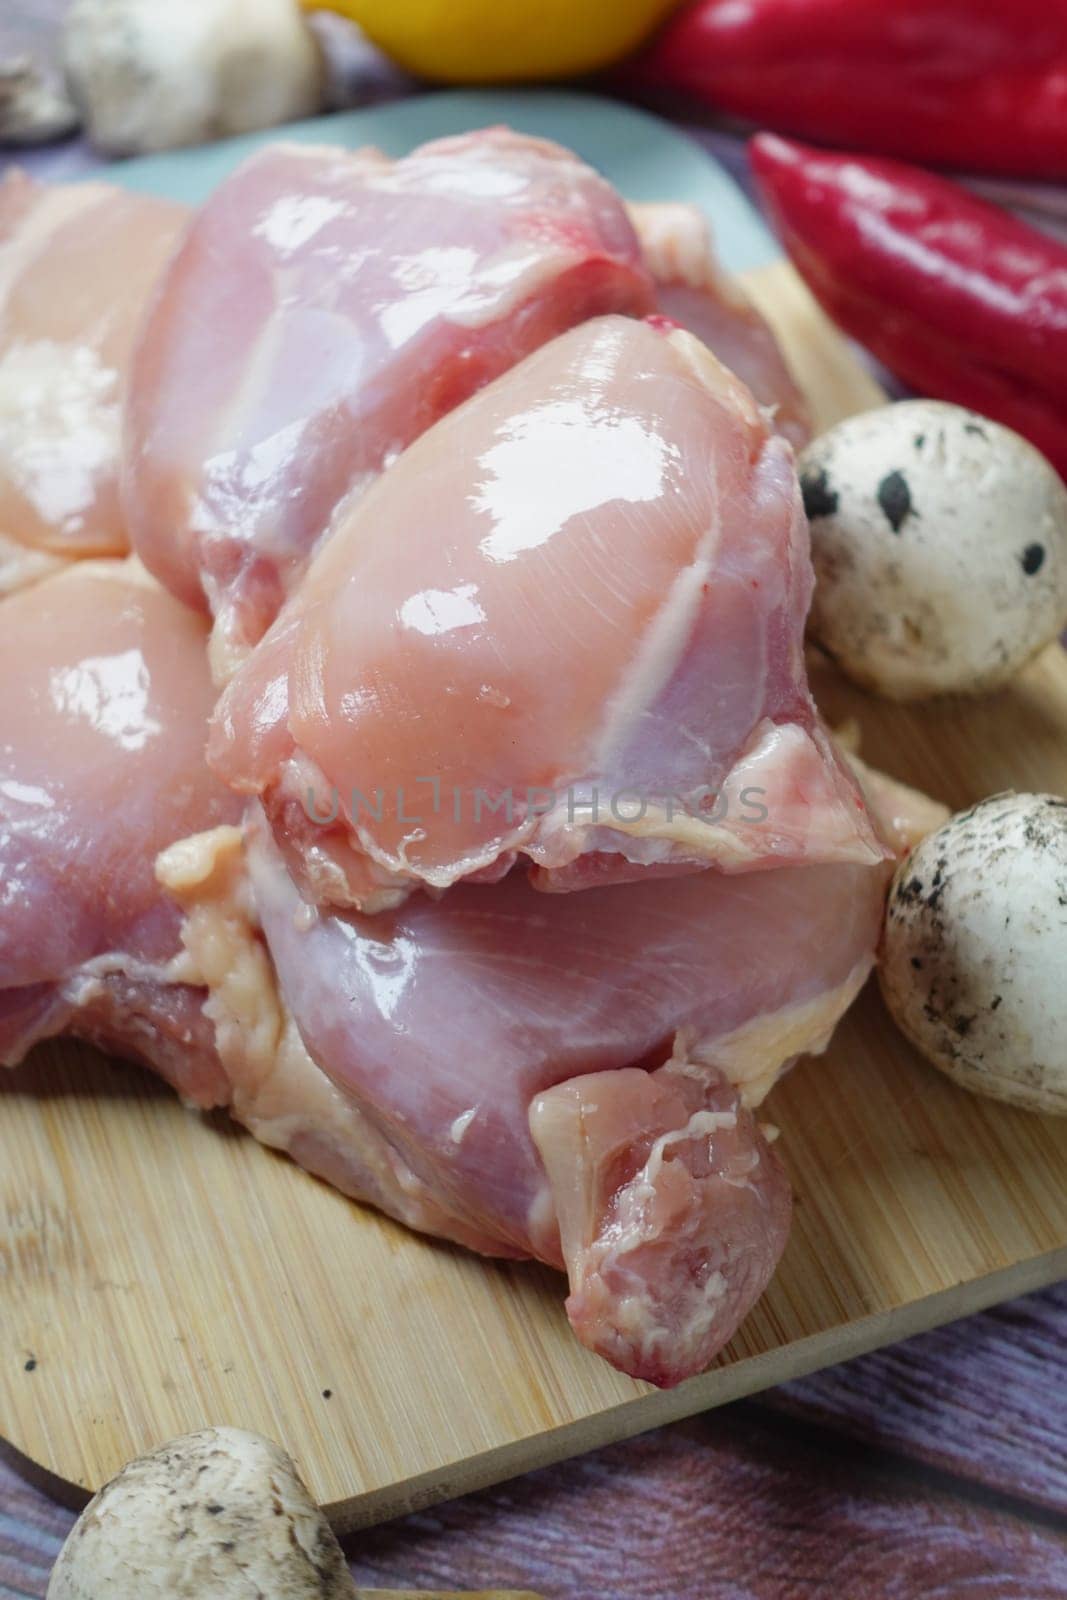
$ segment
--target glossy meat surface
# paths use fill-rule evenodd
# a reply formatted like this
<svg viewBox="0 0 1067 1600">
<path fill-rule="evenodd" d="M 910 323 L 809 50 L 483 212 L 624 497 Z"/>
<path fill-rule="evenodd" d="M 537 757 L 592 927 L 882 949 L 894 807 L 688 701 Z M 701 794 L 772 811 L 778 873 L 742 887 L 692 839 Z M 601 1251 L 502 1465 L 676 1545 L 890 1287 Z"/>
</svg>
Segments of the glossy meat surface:
<svg viewBox="0 0 1067 1600">
<path fill-rule="evenodd" d="M 769 327 L 735 278 L 725 272 L 718 261 L 708 220 L 698 207 L 682 203 L 652 203 L 628 207 L 647 266 L 655 281 L 659 311 L 699 338 L 752 392 L 757 401 L 772 412 L 774 428 L 798 450 L 811 438 L 811 424 L 807 406 Z"/>
<path fill-rule="evenodd" d="M 806 529 L 790 449 L 770 432 L 751 396 L 693 337 L 625 318 L 599 318 L 561 336 L 425 433 L 341 521 L 278 623 L 227 689 L 216 715 L 210 758 L 229 783 L 262 796 L 290 862 L 312 899 L 373 910 L 396 901 L 418 883 L 440 890 L 467 876 L 498 877 L 523 853 L 547 890 L 714 865 L 728 869 L 881 857 L 859 790 L 821 731 L 806 682 L 801 639 L 811 586 Z"/>
<path fill-rule="evenodd" d="M 180 952 L 180 914 L 155 883 L 155 852 L 179 837 L 233 818 L 238 803 L 207 770 L 202 751 L 212 692 L 205 654 L 206 626 L 129 562 L 85 562 L 3 601 L 0 610 L 0 971 L 0 1062 L 14 1065 L 38 1038 L 71 1031 L 153 1064 L 192 1101 L 216 1104 L 226 1096 L 200 994 L 177 979 L 170 965 Z"/>
<path fill-rule="evenodd" d="M 43 186 L 14 170 L 0 184 L 0 595 L 54 570 L 67 558 L 125 552 L 128 543 L 119 505 L 119 460 L 123 388 L 133 342 L 144 306 L 186 220 L 187 208 L 97 183 Z"/>
<path fill-rule="evenodd" d="M 496 884 L 457 886 L 439 901 L 416 895 L 395 912 L 371 917 L 317 913 L 301 901 L 263 820 L 253 823 L 249 851 L 255 900 L 287 1005 L 313 1058 L 353 1102 L 408 1181 L 381 1184 L 373 1200 L 405 1221 L 498 1255 L 531 1254 L 569 1271 L 570 1314 L 579 1338 L 629 1372 L 669 1384 L 703 1367 L 731 1334 L 766 1282 L 784 1243 L 789 1211 L 787 1184 L 748 1112 L 797 1053 L 821 1048 L 873 964 L 886 870 L 859 865 L 792 868 L 733 876 L 710 873 L 551 897 L 538 894 L 520 872 Z M 420 1185 L 434 1209 L 422 1211 L 415 1191 Z"/>
<path fill-rule="evenodd" d="M 258 1137 L 348 1193 L 377 1201 L 374 1173 L 381 1143 L 351 1100 L 312 1062 L 277 999 L 272 972 L 253 922 L 235 822 L 243 805 L 207 771 L 203 748 L 213 691 L 206 661 L 207 623 L 159 588 L 134 562 L 84 562 L 0 604 L 0 677 L 6 688 L 0 707 L 0 1065 L 15 1065 L 41 1039 L 69 1033 L 152 1067 L 192 1105 L 225 1107 Z M 205 829 L 236 839 L 236 859 L 221 859 L 226 918 L 209 921 L 204 940 L 160 882 L 156 853 L 171 854 L 190 833 Z"/>
<path fill-rule="evenodd" d="M 442 414 L 558 332 L 601 311 L 649 311 L 653 294 L 626 211 L 610 186 L 558 145 L 491 129 L 428 144 L 395 164 L 377 152 L 276 144 L 245 162 L 203 207 L 172 266 L 139 352 L 129 414 L 126 501 L 137 551 L 162 581 L 190 604 L 208 603 L 217 620 L 215 660 L 220 677 L 262 636 L 342 501 L 357 496 L 394 457 Z"/>
</svg>

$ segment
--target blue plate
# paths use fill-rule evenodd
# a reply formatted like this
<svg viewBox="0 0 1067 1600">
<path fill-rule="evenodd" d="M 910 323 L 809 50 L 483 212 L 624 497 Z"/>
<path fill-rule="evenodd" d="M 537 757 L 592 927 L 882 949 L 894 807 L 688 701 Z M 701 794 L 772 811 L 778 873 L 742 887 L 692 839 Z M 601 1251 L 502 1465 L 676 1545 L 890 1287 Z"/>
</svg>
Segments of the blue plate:
<svg viewBox="0 0 1067 1600">
<path fill-rule="evenodd" d="M 761 267 L 779 258 L 780 251 L 766 225 L 724 169 L 694 142 L 655 116 L 611 100 L 566 91 L 443 91 L 372 107 L 333 114 L 210 145 L 114 164 L 105 176 L 130 188 L 197 204 L 250 152 L 279 139 L 347 146 L 374 145 L 397 157 L 426 140 L 504 121 L 519 132 L 556 139 L 602 172 L 628 199 L 688 201 L 700 205 L 712 222 L 721 259 L 735 272 Z"/>
</svg>

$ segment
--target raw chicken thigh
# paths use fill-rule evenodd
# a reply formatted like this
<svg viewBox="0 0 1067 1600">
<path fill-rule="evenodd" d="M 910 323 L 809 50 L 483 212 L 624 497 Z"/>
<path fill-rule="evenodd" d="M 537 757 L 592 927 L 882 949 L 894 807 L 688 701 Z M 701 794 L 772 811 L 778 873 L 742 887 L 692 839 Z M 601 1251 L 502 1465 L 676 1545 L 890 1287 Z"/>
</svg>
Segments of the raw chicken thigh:
<svg viewBox="0 0 1067 1600">
<path fill-rule="evenodd" d="M 37 1041 L 67 1032 L 152 1066 L 193 1106 L 225 1106 L 262 1141 L 285 1150 L 303 1165 L 350 1194 L 369 1195 L 366 1172 L 373 1141 L 355 1104 L 313 1064 L 273 992 L 266 954 L 250 939 L 236 952 L 216 935 L 214 958 L 225 967 L 232 992 L 243 983 L 252 998 L 238 1034 L 216 1015 L 207 984 L 182 947 L 184 917 L 156 881 L 156 852 L 193 832 L 236 820 L 242 804 L 210 775 L 203 758 L 206 720 L 213 696 L 206 656 L 207 624 L 163 591 L 133 562 L 85 562 L 0 605 L 0 678 L 6 689 L 0 708 L 0 1064 L 16 1065 Z M 243 877 L 230 899 L 241 900 Z"/>
<path fill-rule="evenodd" d="M 344 516 L 271 633 L 230 684 L 218 710 L 209 758 L 232 786 L 260 795 L 290 864 L 310 899 L 372 911 L 395 904 L 417 884 L 443 891 L 464 877 L 499 878 L 522 852 L 535 866 L 539 888 L 559 890 L 715 865 L 728 870 L 883 858 L 858 788 L 820 728 L 805 679 L 802 642 L 812 574 L 792 454 L 744 388 L 690 335 L 618 317 L 593 320 L 553 341 L 424 434 Z"/>
<path fill-rule="evenodd" d="M 164 583 L 191 605 L 208 603 L 217 620 L 215 659 L 219 677 L 259 638 L 298 579 L 340 501 L 357 496 L 393 458 L 442 414 L 558 332 L 601 311 L 650 311 L 653 293 L 625 207 L 608 184 L 563 148 L 498 128 L 431 143 L 396 163 L 375 152 L 276 144 L 243 164 L 201 210 L 166 278 L 140 348 L 128 412 L 126 503 L 137 551 Z"/>
<path fill-rule="evenodd" d="M 16 1063 L 37 1040 L 67 1031 L 153 1065 L 194 1106 L 219 1106 L 327 1181 L 416 1228 L 495 1256 L 533 1256 L 569 1274 L 568 1313 L 579 1340 L 627 1373 L 669 1386 L 706 1367 L 763 1291 L 785 1246 L 789 1184 L 753 1110 L 797 1054 L 821 1049 L 873 963 L 890 854 L 852 773 L 819 723 L 804 674 L 803 628 L 813 578 L 791 449 L 804 413 L 769 332 L 720 275 L 700 219 L 686 207 L 634 207 L 641 245 L 615 192 L 562 148 L 497 129 L 428 145 L 396 164 L 378 153 L 277 146 L 246 162 L 191 224 L 152 304 L 127 388 L 124 505 L 138 550 L 170 594 L 133 561 L 87 561 L 2 602 L 0 623 L 0 1062 Z M 0 189 L 0 535 L 20 551 L 19 582 L 63 555 L 123 549 L 114 483 L 118 407 L 134 321 L 183 215 L 95 187 L 43 195 L 21 179 Z M 180 602 L 212 612 L 215 678 L 234 677 L 213 717 L 207 622 Z M 866 778 L 907 835 L 910 796 Z M 37 456 L 16 426 L 30 394 Z M 751 383 L 754 394 L 678 322 L 690 327 Z M 115 239 L 128 281 L 112 303 Z"/>
<path fill-rule="evenodd" d="M 750 389 L 758 402 L 772 411 L 774 428 L 798 450 L 812 437 L 808 408 L 770 329 L 735 279 L 723 271 L 717 259 L 708 221 L 698 207 L 682 203 L 655 203 L 629 206 L 629 214 L 637 232 L 645 262 L 655 281 L 659 310 L 702 341 Z"/>
<path fill-rule="evenodd" d="M 1 602 L 0 611 L 0 869 L 0 1062 L 15 1064 L 38 1039 L 70 1031 L 151 1063 L 192 1101 L 209 1105 L 228 1099 L 199 992 L 173 979 L 169 964 L 180 951 L 178 910 L 162 895 L 154 876 L 154 855 L 174 838 L 233 818 L 238 803 L 207 770 L 203 757 L 204 729 L 212 698 L 203 623 L 128 562 L 85 562 Z"/>
<path fill-rule="evenodd" d="M 131 194 L 97 183 L 44 187 L 15 170 L 0 183 L 0 594 L 13 590 L 78 556 L 122 553 L 128 546 L 118 495 L 122 390 L 133 339 L 145 302 L 189 214 L 183 206 Z"/>
<path fill-rule="evenodd" d="M 68 1031 L 151 1063 L 194 1105 L 225 1105 L 255 1133 L 342 1189 L 422 1229 L 496 1255 L 534 1255 L 571 1275 L 570 1314 L 579 1338 L 627 1372 L 670 1384 L 707 1364 L 763 1290 L 785 1242 L 789 1186 L 749 1112 L 794 1054 L 820 1047 L 868 972 L 878 929 L 884 870 L 863 865 L 792 868 L 733 876 L 712 873 L 546 898 L 518 872 L 493 886 L 458 886 L 438 902 L 416 895 L 399 912 L 370 919 L 317 913 L 301 901 L 264 823 L 252 822 L 248 883 L 232 797 L 208 776 L 200 752 L 211 694 L 204 650 L 206 626 L 127 563 L 86 563 L 4 603 L 0 663 L 11 689 L 0 713 L 0 1058 L 15 1063 L 37 1039 Z M 158 874 L 175 899 L 164 900 L 151 865 L 163 846 Z"/>
<path fill-rule="evenodd" d="M 749 1112 L 796 1053 L 820 1049 L 871 968 L 880 920 L 886 869 L 850 865 L 784 869 L 736 876 L 708 873 L 552 897 L 537 894 L 520 872 L 497 884 L 457 886 L 439 901 L 415 895 L 397 912 L 371 918 L 314 912 L 300 898 L 263 820 L 252 820 L 249 851 L 255 899 L 286 1001 L 311 1054 L 364 1117 L 368 1198 L 409 1223 L 498 1255 L 533 1255 L 570 1273 L 569 1313 L 579 1339 L 629 1373 L 668 1385 L 701 1369 L 728 1339 L 766 1284 L 785 1242 L 790 1208 L 788 1185 Z M 219 926 L 211 923 L 211 838 L 206 870 L 172 874 L 190 913 L 189 953 L 204 952 L 216 993 L 214 1016 L 225 1016 L 233 988 L 244 1004 L 239 957 L 218 964 Z"/>
</svg>

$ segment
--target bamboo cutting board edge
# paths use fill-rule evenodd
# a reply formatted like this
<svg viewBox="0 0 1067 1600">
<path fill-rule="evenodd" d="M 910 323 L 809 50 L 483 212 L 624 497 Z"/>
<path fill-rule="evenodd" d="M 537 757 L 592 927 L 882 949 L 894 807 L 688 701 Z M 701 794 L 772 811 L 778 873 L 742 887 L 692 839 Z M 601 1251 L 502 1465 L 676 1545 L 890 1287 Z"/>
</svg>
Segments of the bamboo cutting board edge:
<svg viewBox="0 0 1067 1600">
<path fill-rule="evenodd" d="M 761 1392 L 979 1312 L 1001 1302 L 1041 1290 L 1067 1277 L 1067 1245 L 974 1280 L 960 1283 L 901 1309 L 884 1311 L 756 1356 L 715 1368 L 673 1391 L 652 1391 L 642 1397 L 466 1461 L 419 1475 L 397 1489 L 388 1488 L 327 1504 L 324 1508 L 334 1530 L 343 1535 L 452 1499 Z"/>
<path fill-rule="evenodd" d="M 424 1472 L 401 1483 L 325 1504 L 323 1509 L 340 1537 L 427 1508 L 599 1448 L 751 1396 L 976 1313 L 1001 1302 L 1041 1290 L 1067 1276 L 1067 1245 L 974 1280 L 959 1284 L 898 1310 L 886 1310 L 744 1360 L 723 1365 L 673 1391 L 654 1391 L 541 1434 L 517 1440 L 468 1459 Z M 82 1511 L 95 1489 L 76 1485 L 0 1438 L 0 1458 L 27 1481 L 72 1512 Z"/>
</svg>

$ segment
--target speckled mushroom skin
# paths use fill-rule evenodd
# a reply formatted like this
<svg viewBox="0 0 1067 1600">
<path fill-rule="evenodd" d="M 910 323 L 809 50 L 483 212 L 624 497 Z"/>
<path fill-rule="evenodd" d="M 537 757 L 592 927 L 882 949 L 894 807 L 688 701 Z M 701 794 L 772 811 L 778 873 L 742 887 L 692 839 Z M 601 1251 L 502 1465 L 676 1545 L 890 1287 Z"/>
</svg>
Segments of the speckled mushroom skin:
<svg viewBox="0 0 1067 1600">
<path fill-rule="evenodd" d="M 886 406 L 844 420 L 808 446 L 799 459 L 802 492 L 810 524 L 816 587 L 808 632 L 851 679 L 881 695 L 906 701 L 944 694 L 986 692 L 1006 682 L 1067 625 L 1067 488 L 1048 461 L 1019 435 L 968 410 L 941 402 L 918 400 Z"/>
<path fill-rule="evenodd" d="M 965 1088 L 1040 1112 L 1067 1114 L 1067 800 L 1053 795 L 997 795 L 956 816 L 924 840 L 899 867 L 889 895 L 880 979 L 887 1003 L 900 1028 L 929 1060 Z"/>
<path fill-rule="evenodd" d="M 131 1463 L 92 1500 L 62 1549 L 47 1592 L 48 1600 L 188 1600 L 351 1600 L 357 1593 L 335 1537 L 281 1448 L 258 1436 L 232 1428 L 215 1428 L 180 1438 Z"/>
</svg>

